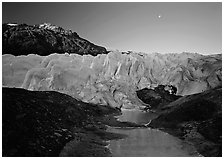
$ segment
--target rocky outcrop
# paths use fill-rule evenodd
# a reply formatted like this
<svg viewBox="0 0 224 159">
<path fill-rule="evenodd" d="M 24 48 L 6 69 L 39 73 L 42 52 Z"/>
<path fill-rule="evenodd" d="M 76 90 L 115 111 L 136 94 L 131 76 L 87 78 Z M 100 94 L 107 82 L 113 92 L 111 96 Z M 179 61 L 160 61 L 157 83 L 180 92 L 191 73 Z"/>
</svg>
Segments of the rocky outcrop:
<svg viewBox="0 0 224 159">
<path fill-rule="evenodd" d="M 36 54 L 44 56 L 48 55 L 54 52 L 61 53 L 66 53 L 64 52 L 72 53 L 74 52 L 81 55 L 88 54 L 95 56 L 98 54 L 103 54 L 108 53 L 104 47 L 98 46 L 80 37 L 77 33 L 70 30 L 64 30 L 63 28 L 47 23 L 42 24 L 38 25 L 14 24 L 2 24 L 2 38 L 3 54 L 21 55 Z"/>
<path fill-rule="evenodd" d="M 213 89 L 206 91 L 202 93 L 195 94 L 182 97 L 175 101 L 163 107 L 163 112 L 155 119 L 153 119 L 149 126 L 155 128 L 160 128 L 164 131 L 166 131 L 185 140 L 185 141 L 193 143 L 197 149 L 199 153 L 205 156 L 213 156 L 213 157 L 222 155 L 222 87 L 218 87 Z"/>
<path fill-rule="evenodd" d="M 145 88 L 137 91 L 137 95 L 139 99 L 145 103 L 150 104 L 144 108 L 146 109 L 144 110 L 154 110 L 158 112 L 161 109 L 166 105 L 176 100 L 182 96 L 179 96 L 175 95 L 177 90 L 176 87 L 167 85 L 168 86 L 161 85 L 159 85 L 153 89 L 151 89 Z"/>
<path fill-rule="evenodd" d="M 131 53 L 109 52 L 111 53 L 98 55 L 97 56 L 85 55 L 81 56 L 76 54 L 52 54 L 48 56 L 42 56 L 31 54 L 27 56 L 23 56 L 3 55 L 3 86 L 12 87 L 20 87 L 31 90 L 53 90 L 65 93 L 86 102 L 98 104 L 108 104 L 114 107 L 118 107 L 131 108 L 144 105 L 138 98 L 135 91 L 145 88 L 153 88 L 159 85 L 171 85 L 177 88 L 176 95 L 187 95 L 202 92 L 221 85 L 222 75 L 222 62 L 221 55 L 213 55 L 205 56 L 198 54 L 183 53 L 179 54 L 161 54 L 155 53 L 151 54 Z"/>
<path fill-rule="evenodd" d="M 67 95 L 51 91 L 31 91 L 15 88 L 3 88 L 2 95 L 2 153 L 3 157 L 45 157 L 60 156 L 58 155 L 65 156 L 69 154 L 72 156 L 81 156 L 90 157 L 97 156 L 99 157 L 108 156 L 109 151 L 105 146 L 108 144 L 104 141 L 115 138 L 110 134 L 106 133 L 106 126 L 101 123 L 106 121 L 102 118 L 106 115 L 119 112 L 118 110 L 107 106 L 93 105 L 79 101 Z M 70 142 L 70 145 L 65 145 Z"/>
</svg>

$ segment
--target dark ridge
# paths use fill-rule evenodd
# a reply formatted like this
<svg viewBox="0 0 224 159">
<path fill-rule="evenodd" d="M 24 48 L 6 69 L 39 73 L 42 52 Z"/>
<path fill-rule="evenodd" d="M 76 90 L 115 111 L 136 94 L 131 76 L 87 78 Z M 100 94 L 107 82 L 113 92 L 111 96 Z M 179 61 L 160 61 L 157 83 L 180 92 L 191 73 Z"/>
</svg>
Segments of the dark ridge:
<svg viewBox="0 0 224 159">
<path fill-rule="evenodd" d="M 99 54 L 105 54 L 109 52 L 103 47 L 98 46 L 80 37 L 77 33 L 70 30 L 64 30 L 63 28 L 47 23 L 38 25 L 16 24 L 2 24 L 2 34 L 3 54 L 11 54 L 16 56 L 21 55 L 36 54 L 44 56 L 48 55 L 52 53 L 73 53 L 83 55 L 89 54 L 95 56 Z"/>
<path fill-rule="evenodd" d="M 109 138 L 105 131 L 107 129 L 100 119 L 106 114 L 119 113 L 119 111 L 108 106 L 95 105 L 82 102 L 64 94 L 52 91 L 31 91 L 15 88 L 3 88 L 2 97 L 3 101 L 2 106 L 2 155 L 10 157 L 17 156 L 15 157 L 48 156 L 58 156 L 66 144 L 72 140 L 73 144 L 72 156 L 107 156 L 109 152 L 104 146 L 105 146 L 104 138 Z M 76 146 L 74 145 L 82 145 L 82 149 Z M 80 154 L 84 149 L 85 153 Z M 89 148 L 85 147 L 87 145 L 91 146 Z"/>
<path fill-rule="evenodd" d="M 200 153 L 204 156 L 215 157 L 222 156 L 222 88 L 219 87 L 200 93 L 192 95 L 184 96 L 173 102 L 164 107 L 164 109 L 159 116 L 155 119 L 153 119 L 149 126 L 154 128 L 158 128 L 168 132 L 171 134 L 194 144 L 198 151 Z"/>
</svg>

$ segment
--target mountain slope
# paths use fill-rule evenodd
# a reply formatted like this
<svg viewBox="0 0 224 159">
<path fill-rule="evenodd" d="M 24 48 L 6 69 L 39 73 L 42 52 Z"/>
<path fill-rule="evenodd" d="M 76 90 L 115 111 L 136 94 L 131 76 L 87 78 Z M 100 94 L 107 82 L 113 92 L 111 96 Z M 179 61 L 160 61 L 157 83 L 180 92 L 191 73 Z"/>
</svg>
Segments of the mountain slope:
<svg viewBox="0 0 224 159">
<path fill-rule="evenodd" d="M 205 156 L 221 156 L 222 154 L 222 93 L 222 87 L 218 87 L 198 94 L 190 95 L 182 97 L 175 101 L 169 104 L 165 107 L 163 107 L 164 112 L 163 110 L 162 114 L 155 119 L 153 119 L 149 126 L 155 128 L 159 128 L 179 137 L 180 137 L 186 141 L 193 143 L 200 153 Z"/>
<path fill-rule="evenodd" d="M 66 144 L 71 141 L 73 142 L 72 149 L 70 153 L 74 156 L 102 156 L 106 156 L 110 153 L 104 146 L 108 145 L 103 141 L 108 139 L 108 137 L 112 138 L 112 136 L 108 136 L 104 129 L 106 129 L 105 125 L 101 122 L 104 115 L 119 112 L 119 111 L 113 108 L 106 106 L 93 105 L 79 101 L 67 95 L 51 91 L 31 91 L 15 88 L 3 88 L 2 105 L 2 155 L 5 157 L 29 157 L 33 156 L 37 157 L 52 156 L 58 156 Z"/>
<path fill-rule="evenodd" d="M 81 54 L 79 55 L 90 54 L 94 56 L 98 54 L 103 54 L 108 53 L 104 47 L 98 46 L 80 37 L 77 33 L 70 30 L 64 30 L 63 28 L 52 25 L 48 23 L 42 24 L 33 26 L 24 24 L 17 25 L 3 24 L 2 29 L 3 54 L 21 55 L 36 54 L 44 56 L 48 55 L 55 52 L 60 53 L 66 53 L 64 52 L 72 53 Z"/>
</svg>

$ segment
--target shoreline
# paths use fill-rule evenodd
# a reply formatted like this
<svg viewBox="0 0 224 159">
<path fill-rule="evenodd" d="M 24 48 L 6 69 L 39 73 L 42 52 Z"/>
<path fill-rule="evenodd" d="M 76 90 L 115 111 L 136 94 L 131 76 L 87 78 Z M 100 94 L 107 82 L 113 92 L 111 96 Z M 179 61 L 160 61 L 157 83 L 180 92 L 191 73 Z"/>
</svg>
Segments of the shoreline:
<svg viewBox="0 0 224 159">
<path fill-rule="evenodd" d="M 77 100 L 67 95 L 58 92 L 46 91 L 45 92 L 31 91 L 15 88 L 3 88 L 3 102 L 2 106 L 3 114 L 3 157 L 15 156 L 19 157 L 24 156 L 49 156 L 47 157 L 53 156 L 94 157 L 106 157 L 112 155 L 108 148 L 108 140 L 113 140 L 125 138 L 128 135 L 109 132 L 107 131 L 108 126 L 115 127 L 132 129 L 141 128 L 148 128 L 150 127 L 162 131 L 194 144 L 198 151 L 200 153 L 205 157 L 204 153 L 214 154 L 218 152 L 220 145 L 215 145 L 205 140 L 199 138 L 194 134 L 197 127 L 197 123 L 184 123 L 175 127 L 172 123 L 165 129 L 164 127 L 166 123 L 156 122 L 154 120 L 148 125 L 132 123 L 128 121 L 133 121 L 135 120 L 119 121 L 116 117 L 121 114 L 121 110 L 107 106 L 89 104 Z M 222 116 L 218 116 L 218 118 L 210 121 L 219 126 L 219 122 Z M 206 150 L 206 146 L 209 148 L 213 147 L 217 149 Z M 205 145 L 199 145 L 200 141 L 204 142 Z M 195 143 L 193 139 L 201 139 Z M 130 119 L 134 118 L 132 115 Z"/>
<path fill-rule="evenodd" d="M 141 128 L 148 129 L 152 129 L 158 131 L 160 131 L 167 134 L 172 136 L 176 138 L 180 141 L 181 141 L 183 148 L 184 151 L 188 152 L 188 154 L 193 156 L 196 157 L 203 157 L 203 155 L 198 152 L 195 146 L 191 143 L 186 141 L 181 138 L 180 138 L 173 133 L 167 132 L 169 131 L 164 131 L 164 129 L 153 128 L 146 126 L 150 124 L 142 124 L 144 125 L 140 125 L 139 127 L 116 127 L 112 126 L 111 128 L 113 129 L 113 128 L 117 129 L 116 128 L 126 129 L 124 128 L 134 129 Z M 126 111 L 142 111 L 140 110 L 129 110 L 129 109 Z M 114 118 L 117 119 L 118 122 L 123 122 L 119 120 L 120 119 Z M 129 137 L 128 135 L 127 137 Z M 112 140 L 114 140 L 113 138 Z M 146 155 L 145 157 L 147 157 Z"/>
<path fill-rule="evenodd" d="M 127 128 L 127 127 L 132 128 L 142 127 L 147 128 L 143 125 L 137 124 L 129 122 L 121 122 L 116 119 L 116 116 L 120 114 L 121 113 L 116 112 L 111 114 L 96 118 L 96 125 L 94 125 L 95 129 L 93 129 L 84 133 L 85 134 L 80 141 L 75 140 L 71 140 L 71 141 L 67 143 L 61 151 L 59 156 L 62 157 L 76 156 L 79 157 L 110 157 L 113 155 L 110 151 L 108 141 L 109 143 L 111 139 L 112 140 L 122 139 L 128 136 L 124 134 L 120 134 L 109 132 L 107 131 L 108 127 L 112 127 Z M 76 135 L 77 138 L 80 134 L 80 133 Z M 83 149 L 85 149 L 85 152 L 83 152 Z"/>
<path fill-rule="evenodd" d="M 198 132 L 195 130 L 191 130 L 185 134 L 184 135 L 185 128 L 181 128 L 183 129 L 181 131 L 180 128 L 163 128 L 159 127 L 157 128 L 150 125 L 148 127 L 153 129 L 157 129 L 161 131 L 165 132 L 173 136 L 178 138 L 184 142 L 188 144 L 193 146 L 199 154 L 200 155 L 203 157 L 211 157 L 211 153 L 213 153 L 213 152 L 209 152 L 213 149 L 214 153 L 217 152 L 219 148 L 220 145 L 218 145 L 208 140 L 204 137 Z M 207 151 L 208 149 L 209 151 Z"/>
</svg>

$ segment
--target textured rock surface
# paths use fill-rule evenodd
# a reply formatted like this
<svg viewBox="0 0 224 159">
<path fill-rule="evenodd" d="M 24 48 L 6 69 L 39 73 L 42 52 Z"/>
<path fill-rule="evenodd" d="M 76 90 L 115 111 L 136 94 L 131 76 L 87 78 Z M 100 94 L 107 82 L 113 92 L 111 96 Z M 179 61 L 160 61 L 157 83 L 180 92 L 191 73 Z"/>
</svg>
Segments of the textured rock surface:
<svg viewBox="0 0 224 159">
<path fill-rule="evenodd" d="M 107 127 L 103 124 L 105 121 L 104 116 L 114 113 L 118 113 L 119 111 L 108 106 L 93 105 L 79 101 L 67 95 L 52 91 L 28 91 L 23 89 L 13 88 L 3 88 L 2 115 L 2 155 L 5 157 L 47 157 L 58 156 L 63 148 L 62 156 L 69 153 L 73 156 L 98 157 L 108 156 L 110 154 L 108 149 L 104 147 L 108 144 L 104 142 L 110 139 L 114 139 L 116 136 L 111 133 L 109 134 L 105 131 Z M 65 144 L 71 142 L 70 146 Z M 109 122 L 105 124 L 109 125 Z"/>
<path fill-rule="evenodd" d="M 145 88 L 137 91 L 137 95 L 139 99 L 143 101 L 145 103 L 149 104 L 149 106 L 146 106 L 145 110 L 156 110 L 157 112 L 161 109 L 166 105 L 176 100 L 182 96 L 178 96 L 174 94 L 176 94 L 176 88 L 172 86 L 169 86 L 159 85 L 153 89 L 151 89 Z"/>
<path fill-rule="evenodd" d="M 194 144 L 199 152 L 200 153 L 205 156 L 222 156 L 222 87 L 218 87 L 198 94 L 196 94 L 182 97 L 166 106 L 160 116 L 159 116 L 150 123 L 150 126 L 154 128 L 160 128 L 173 134 L 185 140 Z"/>
<path fill-rule="evenodd" d="M 75 54 L 52 54 L 48 56 L 31 55 L 25 56 L 20 56 L 16 57 L 11 55 L 3 55 L 3 86 L 16 87 L 20 87 L 31 90 L 53 90 L 65 93 L 87 102 L 94 103 L 109 104 L 115 107 L 120 107 L 131 108 L 142 104 L 136 95 L 136 91 L 146 87 L 153 88 L 160 84 L 167 85 L 174 85 L 177 89 L 177 95 L 187 95 L 201 92 L 215 87 L 221 85 L 222 73 L 222 62 L 221 55 L 215 55 L 205 56 L 198 54 L 183 53 L 179 54 L 160 54 L 156 53 L 150 54 L 135 53 L 123 54 L 119 52 L 111 52 L 108 54 L 103 54 L 95 56 L 87 55 L 82 56 Z"/>
<path fill-rule="evenodd" d="M 32 53 L 45 56 L 50 54 L 53 52 L 62 53 L 69 52 L 74 52 L 81 55 L 86 54 L 90 54 L 94 56 L 98 54 L 103 54 L 108 53 L 104 47 L 98 46 L 80 37 L 77 33 L 70 30 L 64 30 L 63 28 L 47 23 L 42 24 L 33 26 L 24 24 L 16 25 L 3 24 L 2 26 L 3 30 L 2 34 L 3 48 L 3 54 L 23 55 L 27 55 Z"/>
</svg>

